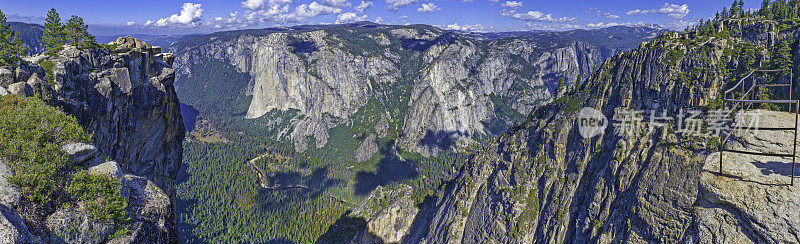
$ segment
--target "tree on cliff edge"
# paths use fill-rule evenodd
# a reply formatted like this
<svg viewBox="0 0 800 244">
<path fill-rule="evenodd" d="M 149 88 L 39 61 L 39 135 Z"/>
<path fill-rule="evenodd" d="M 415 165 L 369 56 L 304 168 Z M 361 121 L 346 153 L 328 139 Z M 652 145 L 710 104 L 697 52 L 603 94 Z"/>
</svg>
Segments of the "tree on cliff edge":
<svg viewBox="0 0 800 244">
<path fill-rule="evenodd" d="M 42 41 L 45 44 L 46 50 L 49 50 L 63 46 L 66 42 L 66 34 L 64 25 L 62 24 L 60 16 L 54 8 L 51 8 L 47 14 L 44 26 Z"/>
<path fill-rule="evenodd" d="M 27 46 L 23 43 L 18 33 L 14 32 L 11 27 L 7 22 L 5 15 L 0 10 L 0 65 L 14 65 L 22 61 L 21 57 L 24 55 L 27 50 Z"/>
<path fill-rule="evenodd" d="M 88 31 L 88 26 L 84 22 L 82 18 L 74 15 L 66 22 L 65 28 L 67 35 L 69 39 L 75 47 L 80 48 L 93 48 L 97 46 L 95 39 Z"/>
</svg>

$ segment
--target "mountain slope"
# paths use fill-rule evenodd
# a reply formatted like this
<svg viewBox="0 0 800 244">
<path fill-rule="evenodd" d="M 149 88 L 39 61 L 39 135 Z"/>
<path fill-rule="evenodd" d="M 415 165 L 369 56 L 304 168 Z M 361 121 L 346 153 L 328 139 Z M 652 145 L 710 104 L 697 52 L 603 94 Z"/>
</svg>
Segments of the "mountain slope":
<svg viewBox="0 0 800 244">
<path fill-rule="evenodd" d="M 32 24 L 20 22 L 8 22 L 14 31 L 19 33 L 22 40 L 28 47 L 28 55 L 37 54 L 43 52 L 45 48 L 42 39 L 44 27 L 38 24 Z"/>
<path fill-rule="evenodd" d="M 790 231 L 757 216 L 785 215 L 776 202 L 763 201 L 765 189 L 778 192 L 784 197 L 796 196 L 796 189 L 778 185 L 770 186 L 704 171 L 713 162 L 719 139 L 678 134 L 674 123 L 664 132 L 658 129 L 651 135 L 644 129 L 628 134 L 616 134 L 619 124 L 609 125 L 600 136 L 587 139 L 582 137 L 576 119 L 582 106 L 592 108 L 607 117 L 610 123 L 628 109 L 646 111 L 644 125 L 649 125 L 647 111 L 668 111 L 673 117 L 682 109 L 698 109 L 705 112 L 719 108 L 719 96 L 724 83 L 735 80 L 757 67 L 768 67 L 778 59 L 774 54 L 780 45 L 790 44 L 792 60 L 797 60 L 796 28 L 778 28 L 777 22 L 756 18 L 721 20 L 712 30 L 694 31 L 685 34 L 667 33 L 632 50 L 619 53 L 605 62 L 580 88 L 545 106 L 536 108 L 522 125 L 512 128 L 502 136 L 485 144 L 467 163 L 456 178 L 448 184 L 443 196 L 434 203 L 423 207 L 405 241 L 415 242 L 423 239 L 433 243 L 478 242 L 603 242 L 731 242 L 735 236 L 754 242 L 764 241 L 787 242 L 796 241 Z M 765 208 L 751 209 L 740 202 L 748 202 Z M 733 188 L 725 182 L 734 182 L 747 188 Z M 748 189 L 752 194 L 731 194 Z M 725 214 L 725 217 L 711 217 L 714 213 Z M 704 114 L 702 119 L 708 121 L 710 115 Z"/>
<path fill-rule="evenodd" d="M 298 114 L 289 127 L 276 129 L 289 131 L 276 136 L 275 140 L 291 140 L 298 151 L 304 151 L 309 147 L 308 138 L 313 136 L 317 148 L 323 148 L 330 137 L 330 130 L 343 123 L 351 123 L 351 116 L 373 99 L 381 103 L 380 120 L 405 125 L 400 129 L 399 145 L 404 150 L 430 155 L 459 143 L 464 145 L 476 139 L 501 132 L 533 107 L 550 100 L 559 80 L 563 78 L 568 85 L 581 77 L 587 77 L 600 62 L 618 50 L 632 48 L 635 44 L 655 36 L 661 30 L 642 27 L 624 27 L 620 30 L 577 31 L 566 33 L 527 34 L 520 38 L 516 37 L 483 41 L 427 26 L 388 26 L 363 22 L 358 24 L 326 26 L 308 26 L 225 32 L 201 36 L 191 36 L 175 42 L 171 49 L 177 53 L 178 81 L 177 86 L 184 101 L 207 113 L 220 113 L 218 107 L 238 108 L 247 105 L 247 110 L 225 111 L 225 116 L 242 116 L 252 119 L 261 117 L 274 109 L 279 112 L 297 110 Z M 224 91 L 229 101 L 217 101 L 216 97 L 202 96 L 220 85 L 192 72 L 222 60 L 248 82 L 247 86 L 231 87 Z M 610 32 L 627 37 L 625 42 L 612 38 Z M 441 141 L 450 142 L 454 145 L 442 145 Z"/>
</svg>

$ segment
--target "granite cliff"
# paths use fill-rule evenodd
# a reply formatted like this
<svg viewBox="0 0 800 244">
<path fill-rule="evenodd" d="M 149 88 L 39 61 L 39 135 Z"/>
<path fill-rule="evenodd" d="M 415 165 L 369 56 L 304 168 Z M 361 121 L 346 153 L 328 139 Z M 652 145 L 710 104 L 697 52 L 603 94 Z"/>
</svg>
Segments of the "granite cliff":
<svg viewBox="0 0 800 244">
<path fill-rule="evenodd" d="M 286 127 L 277 129 L 280 133 L 267 135 L 273 139 L 293 141 L 296 150 L 303 151 L 312 146 L 323 148 L 328 141 L 330 129 L 352 122 L 351 117 L 373 100 L 381 106 L 374 115 L 381 119 L 374 130 L 378 137 L 389 124 L 396 125 L 398 145 L 404 150 L 417 152 L 427 156 L 501 132 L 537 105 L 552 100 L 559 79 L 564 79 L 567 86 L 589 76 L 595 67 L 617 49 L 598 41 L 579 37 L 575 34 L 557 33 L 534 38 L 514 37 L 501 39 L 475 38 L 425 25 L 405 26 L 389 26 L 364 22 L 348 25 L 308 26 L 227 32 L 183 38 L 172 45 L 171 50 L 176 53 L 176 86 L 183 101 L 208 112 L 208 99 L 196 95 L 208 93 L 212 89 L 200 90 L 196 87 L 214 86 L 209 74 L 197 73 L 203 67 L 222 67 L 244 77 L 246 85 L 226 87 L 223 92 L 238 99 L 232 107 L 247 106 L 228 115 L 252 119 L 264 117 L 277 120 L 282 112 L 297 111 Z M 622 38 L 646 40 L 655 36 L 659 29 L 645 28 L 632 31 Z M 607 37 L 606 41 L 617 42 L 619 37 L 597 30 L 597 35 Z M 314 139 L 315 145 L 309 145 L 309 137 Z"/>
<path fill-rule="evenodd" d="M 7 93 L 40 98 L 76 118 L 81 127 L 92 135 L 90 144 L 77 143 L 62 145 L 62 150 L 68 154 L 72 163 L 96 175 L 108 175 L 121 186 L 123 198 L 127 203 L 130 222 L 124 226 L 109 226 L 91 219 L 82 211 L 64 207 L 55 211 L 31 212 L 30 204 L 20 204 L 19 191 L 15 186 L 4 184 L 3 189 L 15 193 L 16 198 L 3 203 L 4 223 L 3 239 L 12 242 L 46 242 L 87 243 L 111 242 L 118 243 L 172 243 L 177 241 L 174 210 L 175 192 L 174 182 L 182 159 L 182 143 L 185 131 L 181 118 L 178 100 L 172 85 L 175 76 L 171 67 L 173 59 L 170 53 L 162 53 L 159 48 L 130 37 L 123 37 L 101 49 L 80 50 L 68 44 L 53 56 L 41 55 L 25 58 L 30 63 L 13 69 L 0 68 L 0 88 Z M 115 228 L 123 228 L 122 234 L 111 240 L 106 240 Z M 8 170 L 0 170 L 7 178 L 12 172 Z"/>
<path fill-rule="evenodd" d="M 529 115 L 527 121 L 482 145 L 439 196 L 416 210 L 403 210 L 417 215 L 410 217 L 398 215 L 368 219 L 367 235 L 384 240 L 398 240 L 394 236 L 381 235 L 390 224 L 409 221 L 415 223 L 402 229 L 404 243 L 428 242 L 432 243 L 487 242 L 513 243 L 624 242 L 691 242 L 714 243 L 749 242 L 797 242 L 793 215 L 798 187 L 788 185 L 792 159 L 726 153 L 723 174 L 718 168 L 717 138 L 682 134 L 673 127 L 648 134 L 646 129 L 627 134 L 615 133 L 616 125 L 608 125 L 600 136 L 583 138 L 576 119 L 582 107 L 593 108 L 609 119 L 609 123 L 626 110 L 666 110 L 674 115 L 681 109 L 698 109 L 706 112 L 720 108 L 721 89 L 756 67 L 769 67 L 777 58 L 778 45 L 788 44 L 796 51 L 798 32 L 791 28 L 779 28 L 776 22 L 756 18 L 721 21 L 710 34 L 694 30 L 684 34 L 666 33 L 632 50 L 619 53 L 607 60 L 577 89 L 547 105 L 536 107 Z M 792 133 L 735 131 L 731 147 L 741 150 L 780 152 L 791 150 Z M 791 127 L 794 122 L 794 113 L 757 110 L 764 127 Z M 746 115 L 733 120 L 740 125 L 747 124 Z M 797 60 L 798 52 L 791 51 L 792 60 Z M 381 212 L 380 207 L 371 212 Z"/>
</svg>

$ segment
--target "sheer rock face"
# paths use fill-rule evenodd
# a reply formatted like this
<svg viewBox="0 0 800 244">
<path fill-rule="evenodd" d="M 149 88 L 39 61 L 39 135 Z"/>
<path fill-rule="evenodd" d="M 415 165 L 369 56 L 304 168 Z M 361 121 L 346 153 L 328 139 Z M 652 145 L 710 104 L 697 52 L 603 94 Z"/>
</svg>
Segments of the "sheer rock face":
<svg viewBox="0 0 800 244">
<path fill-rule="evenodd" d="M 93 133 L 93 143 L 102 155 L 120 163 L 126 172 L 148 178 L 171 195 L 174 195 L 174 182 L 182 157 L 182 142 L 185 130 L 182 124 L 178 101 L 173 87 L 174 73 L 169 63 L 165 62 L 163 54 L 158 54 L 152 49 L 141 49 L 124 53 L 110 53 L 105 50 L 79 50 L 68 48 L 60 53 L 60 57 L 51 61 L 55 63 L 54 71 L 56 84 L 57 103 L 69 114 L 73 114 L 86 129 Z"/>
<path fill-rule="evenodd" d="M 558 79 L 563 78 L 569 84 L 581 77 L 586 79 L 605 57 L 597 45 L 575 40 L 559 44 L 551 49 L 539 47 L 534 43 L 522 40 L 481 41 L 450 32 L 428 27 L 409 27 L 381 26 L 365 33 L 348 29 L 262 33 L 257 35 L 243 34 L 220 37 L 214 36 L 190 45 L 174 45 L 178 80 L 192 86 L 209 81 L 193 75 L 192 69 L 216 60 L 227 61 L 237 72 L 250 75 L 250 86 L 240 88 L 253 96 L 245 116 L 251 119 L 261 117 L 271 111 L 298 110 L 301 117 L 294 118 L 286 139 L 295 142 L 295 148 L 301 152 L 309 146 L 323 147 L 327 143 L 329 129 L 349 122 L 352 116 L 374 98 L 382 104 L 389 121 L 401 121 L 403 137 L 397 141 L 405 150 L 414 151 L 429 156 L 455 145 L 433 146 L 430 141 L 452 141 L 456 144 L 472 141 L 476 137 L 499 132 L 511 122 L 510 113 L 526 114 L 535 106 L 551 100 Z M 307 136 L 314 136 L 316 145 L 307 145 Z M 490 123 L 505 124 L 499 128 L 489 128 Z M 501 107 L 510 107 L 509 111 L 498 113 Z M 351 36 L 342 36 L 340 32 L 349 32 Z M 387 105 L 400 103 L 401 108 Z"/>
<path fill-rule="evenodd" d="M 48 61 L 54 63 L 53 73 L 55 83 L 52 87 L 38 77 L 40 72 L 34 72 L 23 85 L 34 84 L 35 95 L 60 107 L 67 113 L 76 117 L 81 125 L 92 135 L 92 144 L 63 144 L 62 148 L 68 155 L 73 166 L 86 168 L 91 167 L 90 172 L 112 175 L 121 186 L 129 207 L 133 223 L 126 234 L 113 241 L 124 243 L 137 242 L 160 243 L 171 243 L 177 241 L 172 203 L 175 199 L 174 183 L 182 158 L 182 143 L 185 130 L 182 121 L 176 94 L 172 85 L 175 77 L 171 65 L 171 54 L 159 53 L 161 49 L 132 38 L 121 38 L 120 46 L 130 50 L 110 52 L 104 49 L 78 50 L 68 45 L 55 58 L 38 58 L 39 62 Z M 41 221 L 30 217 L 28 226 L 35 229 L 39 238 L 70 243 L 98 243 L 106 240 L 112 228 L 92 223 L 81 210 L 66 208 L 48 216 L 41 216 Z M 6 221 L 0 221 L 3 229 L 0 234 L 14 237 L 23 242 L 31 240 L 23 222 L 20 227 L 13 217 L 19 204 L 14 196 L 15 188 L 0 184 L 0 191 L 9 193 L 2 201 L 10 214 L 6 214 Z M 29 70 L 42 69 L 35 64 L 25 68 Z M 8 226 L 14 227 L 14 231 L 6 230 Z M 101 157 L 107 159 L 116 162 L 105 162 Z M 21 214 L 27 210 L 17 209 Z"/>
<path fill-rule="evenodd" d="M 366 219 L 366 229 L 356 235 L 351 243 L 397 243 L 401 242 L 410 229 L 415 217 L 419 211 L 411 197 L 412 190 L 410 186 L 405 185 L 401 185 L 396 189 L 389 190 L 379 187 L 368 196 L 353 212 L 350 216 Z"/>
<path fill-rule="evenodd" d="M 444 196 L 433 205 L 421 208 L 419 217 L 427 219 L 412 227 L 410 233 L 425 233 L 403 237 L 405 242 L 451 243 L 470 242 L 527 243 L 637 242 L 703 242 L 726 243 L 749 242 L 796 242 L 798 187 L 787 187 L 791 159 L 742 157 L 726 152 L 725 175 L 718 174 L 717 147 L 707 138 L 685 137 L 673 131 L 648 135 L 646 131 L 633 135 L 619 135 L 612 124 L 600 135 L 586 140 L 580 135 L 576 118 L 581 107 L 590 107 L 599 111 L 611 120 L 621 109 L 669 111 L 674 117 L 680 108 L 705 108 L 717 98 L 724 81 L 718 68 L 705 69 L 708 73 L 693 81 L 681 80 L 681 74 L 705 67 L 739 68 L 739 59 L 726 57 L 726 52 L 738 43 L 755 40 L 755 47 L 769 49 L 784 40 L 794 40 L 793 33 L 779 33 L 766 22 L 735 22 L 746 36 L 728 39 L 712 38 L 689 45 L 683 44 L 680 35 L 667 34 L 633 50 L 620 53 L 605 62 L 577 92 L 565 94 L 566 99 L 533 110 L 526 123 L 485 144 L 464 167 L 458 176 L 446 186 Z M 786 131 L 779 134 L 737 135 L 736 142 L 727 147 L 783 152 L 791 148 L 791 137 Z M 773 114 L 761 118 L 782 125 L 773 127 L 792 127 L 793 115 Z M 668 57 L 670 51 L 679 53 L 673 64 Z"/>
</svg>

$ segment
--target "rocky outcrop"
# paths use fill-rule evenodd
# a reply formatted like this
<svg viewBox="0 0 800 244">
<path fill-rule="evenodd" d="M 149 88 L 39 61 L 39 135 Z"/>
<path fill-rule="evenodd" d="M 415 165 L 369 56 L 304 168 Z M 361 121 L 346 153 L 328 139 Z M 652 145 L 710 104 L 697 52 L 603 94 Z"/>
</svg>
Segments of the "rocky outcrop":
<svg viewBox="0 0 800 244">
<path fill-rule="evenodd" d="M 110 224 L 93 221 L 90 216 L 81 211 L 74 210 L 74 209 L 65 208 L 59 210 L 47 217 L 45 224 L 52 232 L 51 242 L 60 243 L 68 243 L 70 244 L 85 243 L 97 244 L 103 242 L 112 232 L 114 227 Z"/>
<path fill-rule="evenodd" d="M 132 37 L 123 37 L 111 45 L 118 49 L 110 51 L 106 49 L 80 50 L 68 45 L 55 57 L 42 56 L 28 59 L 33 64 L 16 68 L 8 86 L 11 93 L 42 98 L 78 119 L 79 123 L 92 135 L 92 144 L 79 143 L 65 144 L 60 147 L 69 157 L 69 167 L 88 169 L 91 174 L 110 176 L 121 188 L 128 207 L 131 224 L 121 231 L 122 235 L 110 241 L 117 243 L 177 243 L 173 205 L 175 194 L 174 182 L 182 159 L 182 143 L 185 131 L 181 118 L 178 100 L 172 85 L 175 76 L 171 67 L 172 55 L 161 53 L 159 49 Z M 2 199 L 5 221 L 0 221 L 0 237 L 17 242 L 30 242 L 36 238 L 49 242 L 68 243 L 105 243 L 113 230 L 124 226 L 95 222 L 79 207 L 68 205 L 48 214 L 43 210 L 31 210 L 19 203 L 19 192 L 4 179 L 0 183 L 0 192 L 4 192 Z M 17 213 L 35 212 L 33 217 L 25 216 L 26 224 L 12 217 Z M 7 69 L 0 69 L 0 82 L 5 82 Z M 34 229 L 37 236 L 29 235 L 26 225 Z M 0 174 L 10 174 L 0 162 Z M 46 71 L 38 65 L 46 63 L 52 70 Z M 50 82 L 43 80 L 46 72 Z"/>
<path fill-rule="evenodd" d="M 674 118 L 681 109 L 712 110 L 719 107 L 718 95 L 728 75 L 719 71 L 746 69 L 732 50 L 741 43 L 773 36 L 777 41 L 754 42 L 756 51 L 768 53 L 776 43 L 796 36 L 765 27 L 770 24 L 752 20 L 743 22 L 740 28 L 749 34 L 729 38 L 703 37 L 696 33 L 666 34 L 633 50 L 619 53 L 607 61 L 579 88 L 548 105 L 535 108 L 525 123 L 509 130 L 503 136 L 484 144 L 463 168 L 458 176 L 445 187 L 444 194 L 431 208 L 419 211 L 426 220 L 412 227 L 410 233 L 426 233 L 407 237 L 404 241 L 438 243 L 478 242 L 519 243 L 713 242 L 718 243 L 757 242 L 796 242 L 795 204 L 797 191 L 786 185 L 790 159 L 764 158 L 725 154 L 724 174 L 718 174 L 718 156 L 714 138 L 693 136 L 670 130 L 654 130 L 651 135 L 645 127 L 628 134 L 617 132 L 623 125 L 613 123 L 627 110 L 666 111 Z M 784 152 L 791 149 L 791 135 L 784 132 L 769 132 L 779 134 L 739 135 L 729 147 Z M 588 107 L 607 117 L 611 124 L 595 137 L 583 138 L 576 118 L 581 107 Z M 766 113 L 762 120 L 787 127 L 793 126 L 792 115 Z M 648 121 L 646 113 L 642 126 L 658 125 Z M 764 59 L 755 61 L 754 67 L 762 66 Z"/>
<path fill-rule="evenodd" d="M 354 238 L 353 243 L 398 243 L 402 241 L 404 236 L 409 232 L 412 222 L 419 211 L 411 197 L 412 190 L 410 186 L 402 185 L 395 189 L 385 189 L 379 186 L 351 213 L 351 216 L 361 218 L 367 220 L 366 229 L 359 233 Z"/>
</svg>

